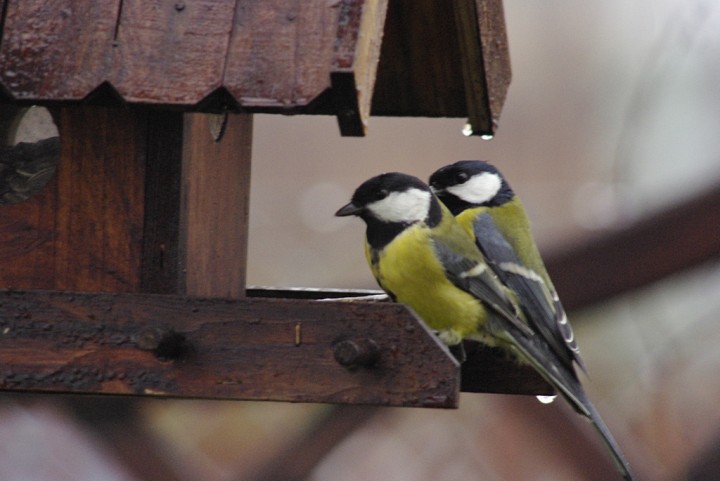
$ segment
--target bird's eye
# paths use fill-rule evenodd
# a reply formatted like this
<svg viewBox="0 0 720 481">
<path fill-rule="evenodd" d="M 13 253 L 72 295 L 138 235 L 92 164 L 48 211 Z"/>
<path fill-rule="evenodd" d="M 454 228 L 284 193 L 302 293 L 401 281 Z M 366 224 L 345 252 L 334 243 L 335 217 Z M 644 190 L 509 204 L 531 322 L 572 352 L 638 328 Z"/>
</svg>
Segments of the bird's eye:
<svg viewBox="0 0 720 481">
<path fill-rule="evenodd" d="M 379 190 L 375 192 L 374 197 L 375 195 L 375 200 L 381 200 L 387 197 L 389 193 L 388 190 L 384 189 L 379 189 Z"/>
<path fill-rule="evenodd" d="M 469 177 L 467 173 L 463 171 L 460 171 L 456 173 L 455 178 L 456 182 L 460 184 L 465 183 L 468 179 Z"/>
</svg>

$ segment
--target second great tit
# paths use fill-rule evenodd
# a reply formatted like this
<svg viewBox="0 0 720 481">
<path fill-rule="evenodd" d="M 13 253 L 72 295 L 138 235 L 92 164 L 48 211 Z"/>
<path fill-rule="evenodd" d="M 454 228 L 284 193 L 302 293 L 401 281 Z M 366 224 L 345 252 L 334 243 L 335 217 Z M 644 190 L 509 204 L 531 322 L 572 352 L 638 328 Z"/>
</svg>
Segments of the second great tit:
<svg viewBox="0 0 720 481">
<path fill-rule="evenodd" d="M 547 347 L 543 356 L 526 356 L 526 360 L 568 400 L 575 410 L 587 417 L 599 432 L 624 478 L 629 481 L 633 479 L 626 460 L 609 430 L 584 392 L 574 368 L 574 363 L 585 368 L 567 317 L 540 255 L 532 234 L 529 221 L 522 203 L 498 169 L 485 161 L 460 161 L 437 170 L 430 176 L 429 183 L 433 191 L 449 209 L 470 236 L 502 283 L 514 293 L 525 318 L 538 341 Z"/>
</svg>

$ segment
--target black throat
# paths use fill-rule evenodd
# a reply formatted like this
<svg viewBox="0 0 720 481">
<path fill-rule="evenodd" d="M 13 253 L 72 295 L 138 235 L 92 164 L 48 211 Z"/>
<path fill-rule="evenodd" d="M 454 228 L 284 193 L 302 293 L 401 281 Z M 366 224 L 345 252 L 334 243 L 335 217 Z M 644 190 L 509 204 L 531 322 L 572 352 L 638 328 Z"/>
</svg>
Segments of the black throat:
<svg viewBox="0 0 720 481">
<path fill-rule="evenodd" d="M 368 243 L 373 250 L 381 250 L 393 240 L 398 235 L 407 228 L 414 224 L 406 222 L 384 222 L 372 216 L 368 215 L 362 218 L 367 223 L 366 237 Z M 433 196 L 428 214 L 424 221 L 428 227 L 432 228 L 439 224 L 442 219 L 442 209 L 437 199 Z"/>
</svg>

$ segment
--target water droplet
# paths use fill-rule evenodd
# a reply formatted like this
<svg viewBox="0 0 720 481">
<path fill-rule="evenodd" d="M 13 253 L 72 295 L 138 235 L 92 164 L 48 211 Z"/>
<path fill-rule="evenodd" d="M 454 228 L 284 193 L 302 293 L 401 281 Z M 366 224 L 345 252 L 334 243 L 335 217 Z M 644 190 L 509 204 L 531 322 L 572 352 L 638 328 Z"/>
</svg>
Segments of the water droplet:
<svg viewBox="0 0 720 481">
<path fill-rule="evenodd" d="M 463 128 L 462 130 L 462 134 L 465 136 L 469 136 L 473 135 L 473 129 L 472 125 L 468 122 L 466 123 L 465 123 Z"/>
<path fill-rule="evenodd" d="M 536 397 L 539 402 L 543 404 L 549 404 L 553 402 L 557 397 L 557 395 L 545 396 L 547 395 L 538 395 Z"/>
</svg>

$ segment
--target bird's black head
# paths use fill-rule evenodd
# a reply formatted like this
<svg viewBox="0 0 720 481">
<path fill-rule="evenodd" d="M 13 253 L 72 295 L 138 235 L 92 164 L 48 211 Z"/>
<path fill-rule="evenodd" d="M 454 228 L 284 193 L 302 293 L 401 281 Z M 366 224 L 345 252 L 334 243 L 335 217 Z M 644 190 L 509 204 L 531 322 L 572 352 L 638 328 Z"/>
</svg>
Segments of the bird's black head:
<svg viewBox="0 0 720 481">
<path fill-rule="evenodd" d="M 431 175 L 429 182 L 432 189 L 455 216 L 467 208 L 482 206 L 499 206 L 513 199 L 514 193 L 500 171 L 494 166 L 484 161 L 474 160 L 463 160 L 439 169 Z"/>
<path fill-rule="evenodd" d="M 441 221 L 442 213 L 438 201 L 428 186 L 418 178 L 405 174 L 394 172 L 379 175 L 366 181 L 358 187 L 352 197 L 351 202 L 344 206 L 336 212 L 335 216 L 344 216 L 355 215 L 361 217 L 366 223 L 368 227 L 367 233 L 369 242 L 375 247 L 386 244 L 396 235 L 408 226 L 424 220 L 431 227 Z"/>
</svg>

